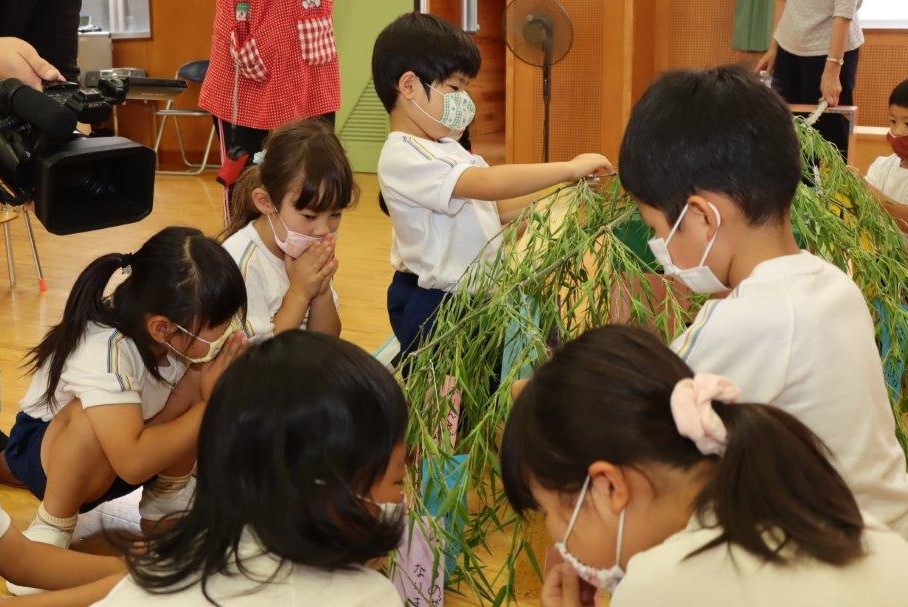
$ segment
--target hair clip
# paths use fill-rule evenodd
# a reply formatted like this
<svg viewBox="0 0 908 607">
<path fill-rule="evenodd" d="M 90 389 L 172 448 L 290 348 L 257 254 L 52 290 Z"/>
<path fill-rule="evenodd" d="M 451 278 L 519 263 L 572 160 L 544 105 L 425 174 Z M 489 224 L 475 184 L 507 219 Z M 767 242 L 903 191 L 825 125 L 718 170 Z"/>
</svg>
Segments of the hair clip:
<svg viewBox="0 0 908 607">
<path fill-rule="evenodd" d="M 266 154 L 266 150 L 260 150 L 253 155 L 253 165 L 261 165 L 265 158 Z"/>
</svg>

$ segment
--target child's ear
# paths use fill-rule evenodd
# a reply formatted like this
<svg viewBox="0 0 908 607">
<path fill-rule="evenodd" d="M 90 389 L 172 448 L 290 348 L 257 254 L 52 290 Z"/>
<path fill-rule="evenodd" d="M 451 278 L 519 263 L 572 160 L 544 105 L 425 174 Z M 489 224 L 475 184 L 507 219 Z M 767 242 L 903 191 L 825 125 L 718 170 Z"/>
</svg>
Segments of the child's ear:
<svg viewBox="0 0 908 607">
<path fill-rule="evenodd" d="M 146 319 L 146 329 L 148 333 L 154 341 L 162 344 L 169 343 L 169 338 L 176 329 L 174 323 L 169 319 L 162 315 L 149 315 Z"/>
<path fill-rule="evenodd" d="M 419 88 L 421 88 L 422 84 L 418 76 L 412 71 L 407 71 L 399 78 L 397 90 L 402 97 L 408 100 L 412 100 L 417 96 Z"/>
<path fill-rule="evenodd" d="M 261 187 L 253 188 L 251 195 L 253 203 L 258 211 L 264 215 L 272 214 L 277 212 L 276 208 L 266 190 Z"/>
</svg>

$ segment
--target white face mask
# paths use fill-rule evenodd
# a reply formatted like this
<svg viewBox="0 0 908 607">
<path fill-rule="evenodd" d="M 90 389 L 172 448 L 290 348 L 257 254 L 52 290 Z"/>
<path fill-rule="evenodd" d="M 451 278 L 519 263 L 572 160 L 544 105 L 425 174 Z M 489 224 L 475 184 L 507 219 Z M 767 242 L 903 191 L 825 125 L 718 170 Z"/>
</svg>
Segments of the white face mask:
<svg viewBox="0 0 908 607">
<path fill-rule="evenodd" d="M 615 563 L 612 567 L 605 569 L 598 569 L 584 563 L 568 551 L 566 544 L 579 513 L 590 483 L 590 477 L 587 476 L 577 500 L 575 507 L 563 540 L 555 544 L 555 547 L 566 562 L 573 567 L 579 578 L 597 588 L 603 589 L 612 594 L 625 574 L 619 563 L 621 554 L 626 511 L 622 510 L 619 516 L 617 535 Z"/>
<path fill-rule="evenodd" d="M 406 516 L 407 510 L 407 504 L 405 500 L 400 502 L 378 502 L 370 498 L 364 496 L 360 496 L 361 499 L 379 508 L 379 514 L 378 519 L 381 524 L 390 524 L 401 520 Z"/>
<path fill-rule="evenodd" d="M 235 332 L 242 330 L 242 327 L 239 318 L 234 317 L 225 332 L 216 340 L 212 342 L 198 336 L 189 331 L 180 325 L 176 325 L 179 330 L 192 337 L 208 345 L 208 351 L 204 356 L 196 358 L 189 357 L 184 353 L 180 352 L 168 343 L 167 346 L 175 353 L 188 362 L 194 364 L 204 364 L 216 358 L 228 338 Z"/>
<path fill-rule="evenodd" d="M 443 111 L 441 119 L 437 119 L 415 101 L 411 100 L 416 107 L 429 118 L 450 130 L 453 139 L 458 139 L 473 120 L 475 116 L 476 107 L 474 103 L 466 91 L 455 91 L 447 93 L 442 93 L 432 86 L 427 85 L 442 96 L 443 102 Z"/>
<path fill-rule="evenodd" d="M 721 216 L 717 209 L 712 203 L 708 203 L 715 214 L 717 219 L 717 230 L 707 246 L 699 265 L 691 268 L 681 269 L 673 263 L 668 248 L 668 243 L 675 234 L 690 206 L 685 206 L 671 230 L 667 239 L 654 238 L 647 242 L 656 259 L 663 267 L 665 275 L 676 277 L 692 291 L 696 293 L 710 294 L 727 291 L 730 289 L 722 283 L 705 263 L 718 236 L 718 230 L 721 226 Z"/>
</svg>

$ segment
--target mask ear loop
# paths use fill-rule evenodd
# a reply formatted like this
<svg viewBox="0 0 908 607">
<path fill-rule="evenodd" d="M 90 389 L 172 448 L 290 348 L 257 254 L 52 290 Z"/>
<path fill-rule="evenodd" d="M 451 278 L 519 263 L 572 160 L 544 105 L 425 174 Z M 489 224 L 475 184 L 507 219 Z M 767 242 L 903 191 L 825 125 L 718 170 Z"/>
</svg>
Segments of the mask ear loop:
<svg viewBox="0 0 908 607">
<path fill-rule="evenodd" d="M 676 221 L 665 240 L 666 246 L 677 231 L 683 219 L 689 208 L 689 205 L 686 204 L 679 215 Z"/>
<path fill-rule="evenodd" d="M 565 546 L 571 532 L 578 516 L 590 482 L 590 476 L 587 475 L 578 498 L 562 542 Z"/>
<path fill-rule="evenodd" d="M 710 242 L 707 246 L 703 256 L 699 265 L 701 266 L 705 265 L 706 260 L 708 257 L 716 241 L 718 236 L 718 232 L 721 227 L 721 215 L 716 207 L 711 203 L 707 201 L 707 203 L 713 211 L 716 216 L 717 222 L 717 227 L 715 232 Z"/>
</svg>

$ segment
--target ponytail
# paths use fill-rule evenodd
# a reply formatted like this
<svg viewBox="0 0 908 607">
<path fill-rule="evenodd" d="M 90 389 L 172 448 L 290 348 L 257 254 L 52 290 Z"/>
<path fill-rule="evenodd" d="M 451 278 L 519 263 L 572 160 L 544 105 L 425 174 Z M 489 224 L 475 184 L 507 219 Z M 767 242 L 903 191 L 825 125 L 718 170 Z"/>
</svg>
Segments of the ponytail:
<svg viewBox="0 0 908 607">
<path fill-rule="evenodd" d="M 62 321 L 51 329 L 37 346 L 30 350 L 26 364 L 33 373 L 49 361 L 47 391 L 41 396 L 45 402 L 56 405 L 54 394 L 58 385 L 66 359 L 74 352 L 81 340 L 88 322 L 96 322 L 112 326 L 116 324 L 110 309 L 104 302 L 104 290 L 116 270 L 124 266 L 125 255 L 114 253 L 102 256 L 91 263 L 79 275 L 66 301 Z"/>
<path fill-rule="evenodd" d="M 726 543 L 735 544 L 768 562 L 784 563 L 783 549 L 787 544 L 819 561 L 838 566 L 846 565 L 864 555 L 861 539 L 864 523 L 860 510 L 849 488 L 829 461 L 830 453 L 818 437 L 796 418 L 772 406 L 749 404 L 725 404 L 714 402 L 713 407 L 727 428 L 729 437 L 725 452 L 718 461 L 718 469 L 697 500 L 697 509 L 702 523 L 713 513 L 723 534 L 689 555 L 695 555 Z M 773 537 L 765 532 L 770 529 L 777 530 L 782 536 Z"/>
<path fill-rule="evenodd" d="M 146 326 L 148 315 L 160 315 L 195 332 L 203 328 L 220 326 L 236 315 L 246 316 L 246 288 L 238 267 L 224 248 L 195 228 L 169 227 L 155 234 L 134 254 L 107 254 L 93 261 L 78 277 L 67 300 L 61 322 L 49 330 L 40 343 L 31 350 L 26 363 L 33 373 L 48 364 L 48 383 L 42 399 L 52 407 L 57 405 L 54 396 L 66 362 L 80 344 L 88 323 L 93 322 L 115 329 L 134 343 L 148 372 L 158 380 L 162 380 L 154 348 L 155 343 Z M 128 266 L 130 274 L 107 298 L 103 291 L 116 270 Z"/>
<path fill-rule="evenodd" d="M 261 215 L 254 203 L 252 195 L 253 190 L 262 187 L 261 172 L 258 165 L 253 165 L 244 171 L 233 187 L 230 202 L 230 223 L 221 236 L 222 241 L 234 234 Z"/>
<path fill-rule="evenodd" d="M 501 449 L 501 471 L 506 497 L 518 513 L 539 507 L 530 488 L 535 485 L 566 494 L 580 491 L 591 463 L 603 460 L 622 467 L 656 464 L 690 472 L 700 465 L 712 475 L 696 500 L 694 511 L 703 526 L 715 526 L 723 533 L 690 556 L 724 545 L 736 545 L 770 563 L 786 563 L 785 547 L 833 565 L 845 565 L 863 555 L 861 540 L 864 522 L 848 486 L 827 459 L 828 450 L 808 428 L 784 411 L 767 405 L 711 403 L 724 428 L 712 428 L 709 437 L 722 441 L 723 455 L 708 455 L 709 440 L 698 444 L 681 434 L 672 410 L 672 395 L 681 380 L 695 376 L 687 364 L 653 335 L 642 329 L 623 325 L 610 325 L 589 331 L 561 347 L 536 373 L 517 399 L 504 431 Z"/>
</svg>

